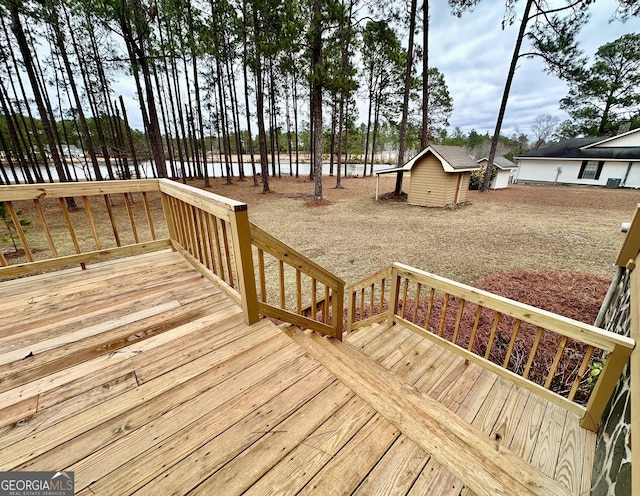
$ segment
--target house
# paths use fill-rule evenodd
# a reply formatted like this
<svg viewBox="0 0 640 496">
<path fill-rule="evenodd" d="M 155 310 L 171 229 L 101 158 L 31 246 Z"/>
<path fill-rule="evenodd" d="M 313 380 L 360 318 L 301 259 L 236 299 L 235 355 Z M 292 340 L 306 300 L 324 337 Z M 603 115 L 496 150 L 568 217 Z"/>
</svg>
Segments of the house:
<svg viewBox="0 0 640 496">
<path fill-rule="evenodd" d="M 496 156 L 493 163 L 497 172 L 491 181 L 490 185 L 490 189 L 502 189 L 508 187 L 516 173 L 517 166 L 511 161 L 503 156 Z M 479 166 L 485 167 L 488 161 L 488 157 L 483 157 L 476 162 L 481 165 Z"/>
<path fill-rule="evenodd" d="M 407 203 L 417 205 L 439 207 L 464 203 L 469 186 L 470 175 L 472 171 L 480 169 L 480 167 L 468 154 L 465 147 L 437 145 L 430 144 L 424 149 L 411 159 L 402 168 L 389 169 L 375 172 L 379 180 L 380 174 L 395 173 L 401 175 L 405 172 L 410 172 L 409 186 Z M 376 200 L 378 195 L 378 184 L 376 190 Z"/>
<path fill-rule="evenodd" d="M 515 158 L 518 166 L 516 183 L 552 183 L 590 185 L 617 187 L 640 188 L 640 128 L 609 138 L 595 137 L 570 139 L 525 153 Z"/>
</svg>

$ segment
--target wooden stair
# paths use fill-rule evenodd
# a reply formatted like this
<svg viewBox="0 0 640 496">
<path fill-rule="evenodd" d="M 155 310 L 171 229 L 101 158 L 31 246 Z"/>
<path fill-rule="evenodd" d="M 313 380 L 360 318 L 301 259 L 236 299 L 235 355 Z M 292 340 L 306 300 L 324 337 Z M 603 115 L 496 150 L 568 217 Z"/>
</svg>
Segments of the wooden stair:
<svg viewBox="0 0 640 496">
<path fill-rule="evenodd" d="M 293 326 L 282 326 L 283 330 L 299 345 L 364 400 L 465 484 L 467 490 L 479 495 L 546 495 L 560 496 L 569 494 L 562 485 L 529 464 L 469 423 L 458 417 L 445 407 L 352 346 L 348 343 L 322 337 L 309 331 L 304 332 Z"/>
</svg>

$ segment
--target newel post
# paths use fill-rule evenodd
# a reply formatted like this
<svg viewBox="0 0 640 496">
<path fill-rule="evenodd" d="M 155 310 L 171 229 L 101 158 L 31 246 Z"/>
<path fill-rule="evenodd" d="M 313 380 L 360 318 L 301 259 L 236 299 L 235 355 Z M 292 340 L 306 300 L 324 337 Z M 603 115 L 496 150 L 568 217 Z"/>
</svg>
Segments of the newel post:
<svg viewBox="0 0 640 496">
<path fill-rule="evenodd" d="M 387 327 L 390 327 L 394 325 L 394 317 L 397 308 L 399 295 L 399 276 L 397 266 L 396 268 L 394 263 L 391 268 L 391 282 L 389 298 L 389 303 L 387 323 Z"/>
<path fill-rule="evenodd" d="M 589 398 L 584 416 L 580 422 L 581 427 L 592 431 L 596 431 L 608 402 L 619 379 L 624 368 L 627 364 L 632 350 L 616 343 L 613 350 L 608 356 L 603 369 L 598 378 L 596 385 Z"/>
<path fill-rule="evenodd" d="M 253 262 L 250 226 L 246 204 L 233 205 L 233 210 L 230 215 L 230 223 L 232 232 L 233 250 L 242 308 L 245 323 L 251 325 L 259 320 L 258 303 Z"/>
</svg>

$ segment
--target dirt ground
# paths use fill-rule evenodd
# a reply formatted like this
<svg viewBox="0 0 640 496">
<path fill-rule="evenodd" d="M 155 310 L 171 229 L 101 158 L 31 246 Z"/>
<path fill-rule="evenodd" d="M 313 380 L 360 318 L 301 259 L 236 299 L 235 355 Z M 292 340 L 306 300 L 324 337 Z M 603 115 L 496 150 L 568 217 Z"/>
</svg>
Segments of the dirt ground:
<svg viewBox="0 0 640 496">
<path fill-rule="evenodd" d="M 630 220 L 640 199 L 640 194 L 635 190 L 555 186 L 513 185 L 507 189 L 487 193 L 469 192 L 470 204 L 454 210 L 418 207 L 391 201 L 374 202 L 375 178 L 343 178 L 344 189 L 334 189 L 335 179 L 327 177 L 324 183 L 324 195 L 330 204 L 319 207 L 306 206 L 313 193 L 313 184 L 307 179 L 271 178 L 272 193 L 264 194 L 248 180 L 227 185 L 220 179 L 215 179 L 210 191 L 248 202 L 250 220 L 351 283 L 396 260 L 464 283 L 470 283 L 494 274 L 510 271 L 550 270 L 588 273 L 610 278 L 614 272 L 612 264 L 624 237 L 620 230 L 621 222 Z M 393 190 L 393 177 L 382 177 L 380 192 Z"/>
</svg>

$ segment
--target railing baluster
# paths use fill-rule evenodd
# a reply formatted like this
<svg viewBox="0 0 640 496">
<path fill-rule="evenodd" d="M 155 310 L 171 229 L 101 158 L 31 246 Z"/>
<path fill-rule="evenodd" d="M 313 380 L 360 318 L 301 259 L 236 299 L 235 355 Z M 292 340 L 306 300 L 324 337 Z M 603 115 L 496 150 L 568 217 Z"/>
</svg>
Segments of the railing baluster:
<svg viewBox="0 0 640 496">
<path fill-rule="evenodd" d="M 223 239 L 226 263 L 229 279 L 227 282 L 233 289 L 234 287 L 234 278 L 231 265 L 229 244 L 226 225 L 226 221 L 221 219 L 221 224 Z"/>
<path fill-rule="evenodd" d="M 21 240 L 24 252 L 29 262 L 33 262 L 34 258 L 30 249 L 27 239 L 20 223 L 20 221 L 12 202 L 13 201 L 5 201 L 6 204 L 13 222 L 13 227 L 16 231 Z"/>
<path fill-rule="evenodd" d="M 567 337 L 563 336 L 555 356 L 553 362 L 546 379 L 544 387 L 549 390 L 552 381 L 556 372 L 562 355 L 567 342 Z"/>
<path fill-rule="evenodd" d="M 443 303 L 441 319 L 438 331 L 438 336 L 442 337 L 445 325 L 446 315 L 448 306 L 449 298 L 450 297 L 449 293 L 445 293 L 444 297 L 444 301 Z"/>
<path fill-rule="evenodd" d="M 501 312 L 496 312 L 493 325 L 491 331 L 484 358 L 488 359 L 490 354 L 491 348 L 492 348 L 496 333 L 500 320 L 501 316 Z"/>
<path fill-rule="evenodd" d="M 219 274 L 222 280 L 225 281 L 225 276 L 223 260 L 219 232 L 219 224 L 222 224 L 222 220 L 219 220 L 216 216 L 212 216 L 213 218 L 213 222 L 214 226 L 213 227 L 217 257 L 219 265 Z M 264 270 L 263 275 L 264 277 Z"/>
<path fill-rule="evenodd" d="M 594 346 L 588 346 L 587 350 L 584 356 L 580 367 L 571 389 L 569 393 L 568 398 L 571 402 L 573 400 L 578 389 L 583 375 L 584 375 L 587 369 L 592 355 L 594 350 Z"/>
<path fill-rule="evenodd" d="M 408 293 L 409 278 L 405 278 L 404 283 L 403 291 L 402 306 L 402 310 L 401 317 L 405 319 L 406 313 L 406 305 Z"/>
<path fill-rule="evenodd" d="M 467 349 L 468 351 L 472 351 L 473 345 L 474 345 L 478 327 L 483 307 L 479 304 L 476 311 L 474 325 L 472 330 Z"/>
<path fill-rule="evenodd" d="M 6 258 L 5 258 L 3 253 L 1 249 L 0 252 L 0 266 L 3 267 L 7 267 L 8 265 Z"/>
<path fill-rule="evenodd" d="M 200 210 L 200 222 L 201 226 L 205 258 L 206 260 L 206 265 L 215 275 L 215 270 L 213 254 L 212 239 L 210 228 L 209 216 L 205 211 Z"/>
<path fill-rule="evenodd" d="M 429 329 L 433 306 L 435 294 L 435 289 L 431 287 L 430 292 L 427 313 L 425 320 L 424 328 L 428 330 Z"/>
<path fill-rule="evenodd" d="M 296 304 L 298 314 L 302 314 L 302 299 L 301 276 L 301 271 L 298 269 L 296 269 L 296 288 L 297 306 Z"/>
<path fill-rule="evenodd" d="M 514 348 L 515 343 L 521 322 L 520 320 L 516 320 L 511 336 L 509 344 L 507 349 L 503 363 L 503 368 L 507 368 Z"/>
<path fill-rule="evenodd" d="M 134 239 L 136 244 L 140 242 L 135 222 L 130 200 L 128 193 L 123 193 L 124 197 L 125 203 L 131 226 Z"/>
<path fill-rule="evenodd" d="M 285 290 L 284 269 L 284 262 L 280 260 L 278 265 L 279 269 L 279 284 L 280 304 L 280 308 L 286 308 Z"/>
<path fill-rule="evenodd" d="M 196 251 L 194 254 L 200 262 L 204 264 L 204 256 L 202 242 L 203 240 L 200 222 L 200 218 L 198 214 L 199 210 L 195 207 L 191 206 L 192 214 L 193 230 L 194 236 L 196 243 Z"/>
<path fill-rule="evenodd" d="M 454 332 L 452 339 L 453 344 L 457 344 L 457 339 L 459 331 L 460 324 L 462 319 L 465 303 L 464 299 L 460 300 L 460 304 L 459 308 L 456 322 Z"/>
<path fill-rule="evenodd" d="M 258 254 L 259 276 L 261 297 L 261 301 L 266 302 L 266 288 L 265 271 L 264 256 L 264 252 L 262 249 L 258 249 Z"/>
<path fill-rule="evenodd" d="M 59 256 L 51 233 L 46 220 L 42 207 L 41 203 L 39 199 L 34 199 L 34 205 L 40 219 L 46 237 L 54 258 L 56 258 Z"/>
<path fill-rule="evenodd" d="M 537 349 L 541 339 L 543 333 L 543 329 L 541 327 L 537 327 L 536 338 L 535 336 L 534 342 L 532 348 L 529 353 L 529 357 L 522 376 L 527 379 L 532 366 Z"/>
<path fill-rule="evenodd" d="M 142 192 L 143 200 L 144 205 L 147 218 L 150 232 L 152 240 L 156 240 L 156 235 L 153 221 L 149 201 L 146 192 Z"/>
<path fill-rule="evenodd" d="M 325 285 L 325 295 L 323 303 L 323 322 L 326 324 L 330 323 L 329 322 L 329 302 L 330 296 L 329 287 Z"/>
<path fill-rule="evenodd" d="M 315 278 L 312 278 L 311 295 L 311 307 L 313 312 L 313 316 L 315 320 L 315 318 L 317 311 L 317 282 Z"/>
<path fill-rule="evenodd" d="M 90 227 L 98 250 L 102 249 L 97 230 L 91 210 L 89 202 L 87 196 L 82 196 L 82 200 Z"/>
<path fill-rule="evenodd" d="M 111 203 L 111 199 L 110 195 L 106 194 L 103 196 L 107 210 L 112 229 L 116 243 L 116 246 L 121 247 L 121 242 L 118 231 L 116 222 L 115 217 Z M 171 214 L 175 216 L 175 209 L 171 206 Z"/>
<path fill-rule="evenodd" d="M 383 311 L 384 304 L 385 298 L 385 286 L 386 278 L 383 278 L 381 281 L 381 290 L 380 309 L 380 313 L 384 312 Z"/>
<path fill-rule="evenodd" d="M 421 288 L 422 286 L 419 282 L 417 285 L 415 301 L 415 306 L 412 321 L 414 323 L 416 323 L 418 313 L 420 298 Z"/>
<path fill-rule="evenodd" d="M 81 251 L 72 223 L 71 219 L 68 212 L 65 200 L 63 197 L 59 198 L 59 202 L 64 218 L 66 222 L 69 233 L 75 250 L 78 255 Z"/>
<path fill-rule="evenodd" d="M 369 314 L 370 316 L 374 315 L 374 311 L 375 291 L 375 283 L 371 283 L 370 289 L 371 293 L 370 298 L 370 304 L 369 306 L 370 310 Z"/>
</svg>

